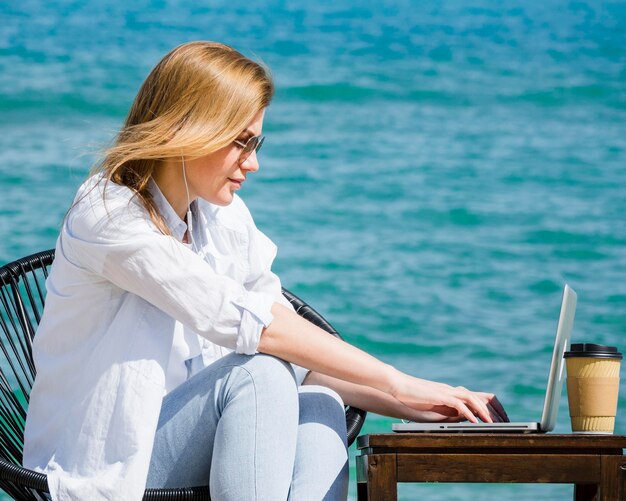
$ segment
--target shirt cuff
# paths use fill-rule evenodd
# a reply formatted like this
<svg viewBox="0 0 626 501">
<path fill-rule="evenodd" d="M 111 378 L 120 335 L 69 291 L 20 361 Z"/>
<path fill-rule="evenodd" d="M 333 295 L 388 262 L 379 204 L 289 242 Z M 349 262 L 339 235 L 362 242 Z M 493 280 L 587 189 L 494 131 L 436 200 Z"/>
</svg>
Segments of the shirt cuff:
<svg viewBox="0 0 626 501">
<path fill-rule="evenodd" d="M 252 355 L 258 353 L 257 349 L 263 328 L 269 326 L 273 319 L 271 309 L 274 302 L 272 295 L 255 292 L 247 292 L 244 298 L 243 304 L 236 305 L 242 310 L 241 324 L 239 328 L 235 352 L 241 354 Z"/>
</svg>

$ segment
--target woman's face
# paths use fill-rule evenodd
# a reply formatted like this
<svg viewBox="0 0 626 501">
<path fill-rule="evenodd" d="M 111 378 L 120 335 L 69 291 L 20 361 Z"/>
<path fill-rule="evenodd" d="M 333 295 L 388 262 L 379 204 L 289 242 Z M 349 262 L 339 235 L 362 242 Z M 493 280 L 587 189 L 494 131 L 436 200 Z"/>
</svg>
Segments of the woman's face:
<svg viewBox="0 0 626 501">
<path fill-rule="evenodd" d="M 238 162 L 242 147 L 234 143 L 208 155 L 194 159 L 186 160 L 186 175 L 190 198 L 192 200 L 199 197 L 211 203 L 222 206 L 228 205 L 232 202 L 234 192 L 240 189 L 247 176 L 251 172 L 256 172 L 259 168 L 258 158 L 254 150 L 242 164 Z M 251 137 L 261 135 L 265 110 L 261 110 L 245 130 L 237 137 L 238 141 L 244 144 Z"/>
</svg>

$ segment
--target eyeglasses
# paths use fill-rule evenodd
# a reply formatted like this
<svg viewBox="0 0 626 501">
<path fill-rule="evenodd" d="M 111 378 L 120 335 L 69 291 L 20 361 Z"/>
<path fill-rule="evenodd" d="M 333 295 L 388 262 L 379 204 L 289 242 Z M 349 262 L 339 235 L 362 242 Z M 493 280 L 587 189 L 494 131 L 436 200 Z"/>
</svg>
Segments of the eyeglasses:
<svg viewBox="0 0 626 501">
<path fill-rule="evenodd" d="M 248 139 L 245 143 L 241 141 L 237 140 L 233 141 L 236 145 L 242 148 L 238 160 L 239 165 L 243 164 L 249 157 L 252 153 L 254 151 L 258 152 L 264 142 L 265 136 L 253 136 Z"/>
</svg>

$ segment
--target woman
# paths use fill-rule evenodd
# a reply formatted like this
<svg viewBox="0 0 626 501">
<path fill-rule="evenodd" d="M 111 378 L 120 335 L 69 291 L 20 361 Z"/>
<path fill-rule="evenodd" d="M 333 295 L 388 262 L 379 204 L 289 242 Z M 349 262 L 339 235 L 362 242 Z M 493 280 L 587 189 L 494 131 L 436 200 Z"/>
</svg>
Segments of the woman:
<svg viewBox="0 0 626 501">
<path fill-rule="evenodd" d="M 95 173 L 80 188 L 63 224 L 47 286 L 47 303 L 33 346 L 37 377 L 32 391 L 25 433 L 24 466 L 47 473 L 52 499 L 141 499 L 144 488 L 210 485 L 212 499 L 345 499 L 347 490 L 347 460 L 343 403 L 391 416 L 419 420 L 506 420 L 506 415 L 494 396 L 411 377 L 322 331 L 296 314 L 282 296 L 280 280 L 270 270 L 277 248 L 257 229 L 243 201 L 236 194 L 249 175 L 260 169 L 256 153 L 261 146 L 264 113 L 273 95 L 273 83 L 264 68 L 221 43 L 195 42 L 176 47 L 153 69 L 139 91 L 122 130 Z"/>
</svg>

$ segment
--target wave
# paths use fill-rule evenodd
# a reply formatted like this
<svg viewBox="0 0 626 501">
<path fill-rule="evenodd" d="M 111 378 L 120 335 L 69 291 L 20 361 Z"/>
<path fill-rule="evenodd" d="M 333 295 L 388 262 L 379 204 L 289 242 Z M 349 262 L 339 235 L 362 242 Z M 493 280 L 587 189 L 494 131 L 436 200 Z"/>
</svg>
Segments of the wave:
<svg viewBox="0 0 626 501">
<path fill-rule="evenodd" d="M 496 97 L 498 101 L 504 103 L 511 103 L 532 104 L 549 107 L 552 106 L 560 106 L 572 104 L 601 103 L 611 107 L 622 109 L 626 109 L 626 99 L 623 90 L 607 85 L 590 84 L 592 85 L 564 86 L 559 86 L 542 89 L 530 89 L 517 94 L 501 95 Z"/>
<path fill-rule="evenodd" d="M 0 113 L 8 114 L 35 111 L 40 119 L 49 116 L 57 116 L 61 113 L 69 112 L 84 115 L 94 115 L 119 119 L 125 117 L 131 103 L 119 101 L 112 102 L 102 101 L 96 101 L 80 94 L 61 93 L 33 93 L 29 92 L 16 95 L 0 95 Z"/>
<path fill-rule="evenodd" d="M 314 84 L 279 88 L 277 94 L 279 99 L 313 102 L 336 102 L 359 103 L 377 101 L 392 101 L 422 103 L 450 106 L 501 105 L 531 104 L 542 107 L 558 107 L 574 105 L 601 105 L 618 109 L 626 109 L 626 96 L 622 89 L 607 85 L 598 85 L 560 86 L 536 89 L 527 89 L 517 93 L 501 93 L 475 92 L 465 89 L 440 90 L 431 88 L 414 88 L 392 89 L 382 86 L 368 85 L 357 85 L 349 83 L 332 83 L 330 84 Z"/>
</svg>

